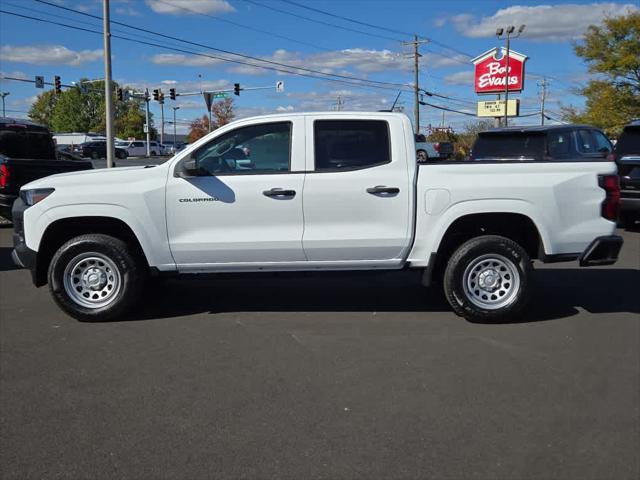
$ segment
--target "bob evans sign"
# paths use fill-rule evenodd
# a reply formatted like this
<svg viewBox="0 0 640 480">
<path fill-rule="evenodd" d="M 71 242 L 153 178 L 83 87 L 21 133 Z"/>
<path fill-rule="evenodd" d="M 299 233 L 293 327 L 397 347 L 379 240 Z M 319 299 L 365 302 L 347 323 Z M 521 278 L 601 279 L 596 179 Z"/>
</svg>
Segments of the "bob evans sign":
<svg viewBox="0 0 640 480">
<path fill-rule="evenodd" d="M 475 67 L 474 83 L 475 85 L 475 92 L 479 94 L 490 93 L 501 93 L 505 91 L 505 80 L 508 76 L 509 88 L 509 92 L 519 92 L 523 90 L 524 86 L 524 64 L 528 57 L 512 50 L 509 53 L 509 72 L 506 76 L 506 49 L 496 47 L 471 60 Z M 497 60 L 497 54 L 500 49 L 500 58 Z"/>
</svg>

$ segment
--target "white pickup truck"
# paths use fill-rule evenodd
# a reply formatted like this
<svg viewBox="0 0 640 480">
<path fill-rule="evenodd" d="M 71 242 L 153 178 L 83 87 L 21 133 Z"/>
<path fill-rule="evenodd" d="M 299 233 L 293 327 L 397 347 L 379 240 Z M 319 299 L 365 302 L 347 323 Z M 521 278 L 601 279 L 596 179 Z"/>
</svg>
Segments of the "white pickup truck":
<svg viewBox="0 0 640 480">
<path fill-rule="evenodd" d="M 619 193 L 615 163 L 603 159 L 590 162 L 508 161 L 486 162 L 442 162 L 417 166 L 413 129 L 406 115 L 394 113 L 332 112 L 264 116 L 240 120 L 215 130 L 162 165 L 87 171 L 49 176 L 25 185 L 13 209 L 15 227 L 13 259 L 19 265 L 30 269 L 36 286 L 49 285 L 53 298 L 64 311 L 81 320 L 102 320 L 120 317 L 136 304 L 147 278 L 169 274 L 198 274 L 224 272 L 422 269 L 424 285 L 442 281 L 446 297 L 456 314 L 475 320 L 505 320 L 521 314 L 531 293 L 532 259 L 546 262 L 579 260 L 581 265 L 614 264 L 623 240 L 613 234 Z"/>
</svg>

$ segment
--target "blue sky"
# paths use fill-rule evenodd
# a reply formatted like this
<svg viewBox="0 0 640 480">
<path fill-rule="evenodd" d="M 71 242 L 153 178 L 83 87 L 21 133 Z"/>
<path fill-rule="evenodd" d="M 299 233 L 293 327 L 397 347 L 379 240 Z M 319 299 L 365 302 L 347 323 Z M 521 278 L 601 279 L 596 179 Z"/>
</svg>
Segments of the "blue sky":
<svg viewBox="0 0 640 480">
<path fill-rule="evenodd" d="M 581 99 L 571 92 L 589 79 L 584 63 L 573 54 L 571 42 L 577 40 L 589 24 L 600 23 L 606 15 L 619 15 L 638 8 L 638 2 L 506 1 L 298 0 L 291 4 L 285 0 L 111 0 L 112 20 L 204 45 L 296 67 L 345 76 L 375 80 L 381 88 L 369 88 L 279 72 L 171 50 L 175 48 L 252 63 L 259 62 L 113 25 L 112 33 L 158 44 L 165 48 L 112 39 L 113 79 L 138 89 L 160 87 L 167 93 L 172 86 L 180 92 L 231 88 L 236 81 L 244 87 L 274 86 L 277 80 L 285 81 L 285 92 L 276 94 L 275 89 L 243 92 L 235 98 L 238 116 L 284 111 L 331 110 L 340 96 L 346 110 L 375 110 L 389 107 L 398 93 L 394 84 L 408 85 L 413 82 L 411 50 L 400 42 L 412 39 L 404 33 L 414 33 L 433 41 L 421 46 L 421 87 L 457 100 L 425 99 L 456 110 L 475 111 L 474 103 L 480 98 L 473 92 L 471 57 L 502 44 L 495 37 L 495 29 L 500 26 L 527 24 L 524 34 L 512 43 L 512 48 L 529 56 L 525 89 L 520 96 L 523 114 L 538 110 L 538 79 L 548 75 L 550 83 L 548 102 L 550 115 L 557 116 L 561 104 L 581 105 Z M 43 74 L 49 82 L 58 74 L 66 85 L 82 77 L 103 78 L 102 36 L 0 14 L 0 74 L 29 79 Z M 33 0 L 0 0 L 1 9 L 100 31 L 101 21 L 40 3 Z M 23 116 L 39 91 L 31 84 L 0 79 L 0 88 L 11 93 L 6 99 L 8 115 Z M 166 106 L 181 105 L 177 117 L 184 122 L 206 113 L 203 98 L 194 96 L 167 102 Z M 101 0 L 47 0 L 52 3 L 94 15 L 101 15 Z M 421 125 L 440 124 L 443 112 L 430 107 L 421 107 Z M 459 127 L 475 119 L 446 112 L 444 123 Z M 399 97 L 408 114 L 412 116 L 413 102 L 410 92 Z M 385 28 L 374 28 L 318 12 L 313 9 Z M 159 120 L 159 106 L 152 102 L 152 109 Z M 530 117 L 519 122 L 530 123 L 536 120 Z"/>
</svg>

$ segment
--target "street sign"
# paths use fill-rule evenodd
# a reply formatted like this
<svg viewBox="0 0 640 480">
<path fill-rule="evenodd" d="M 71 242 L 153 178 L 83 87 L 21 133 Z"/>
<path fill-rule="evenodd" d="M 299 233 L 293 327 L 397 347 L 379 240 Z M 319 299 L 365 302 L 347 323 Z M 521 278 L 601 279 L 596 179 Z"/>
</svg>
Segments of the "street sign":
<svg viewBox="0 0 640 480">
<path fill-rule="evenodd" d="M 506 49 L 495 47 L 472 60 L 475 69 L 474 80 L 475 92 L 479 94 L 492 93 L 503 93 L 505 90 L 505 80 L 508 76 L 509 92 L 519 92 L 523 90 L 524 86 L 524 66 L 528 57 L 512 50 L 509 51 L 509 72 L 507 76 L 506 71 Z M 497 58 L 498 52 L 501 52 L 501 58 Z"/>
<path fill-rule="evenodd" d="M 145 123 L 143 126 L 143 133 L 149 133 L 148 125 Z"/>
<path fill-rule="evenodd" d="M 211 92 L 203 92 L 203 96 L 207 107 L 207 110 L 210 111 L 211 109 L 212 101 L 213 97 L 213 93 Z"/>
<path fill-rule="evenodd" d="M 223 99 L 227 97 L 227 94 L 223 92 L 216 92 L 213 94 L 213 98 L 216 99 Z"/>
<path fill-rule="evenodd" d="M 505 100 L 496 100 L 494 101 L 478 101 L 477 116 L 480 117 L 504 117 L 504 108 Z M 508 116 L 519 116 L 520 99 L 509 99 L 508 102 L 507 112 Z"/>
<path fill-rule="evenodd" d="M 276 92 L 284 92 L 284 82 L 282 81 L 277 81 L 276 84 Z"/>
<path fill-rule="evenodd" d="M 44 87 L 44 76 L 35 76 L 35 87 L 38 88 L 43 89 Z"/>
</svg>

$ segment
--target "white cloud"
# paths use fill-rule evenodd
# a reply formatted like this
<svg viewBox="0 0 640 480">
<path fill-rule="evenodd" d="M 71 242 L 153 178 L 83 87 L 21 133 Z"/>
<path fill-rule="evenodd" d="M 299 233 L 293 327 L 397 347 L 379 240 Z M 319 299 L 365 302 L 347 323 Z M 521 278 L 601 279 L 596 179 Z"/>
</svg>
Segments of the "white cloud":
<svg viewBox="0 0 640 480">
<path fill-rule="evenodd" d="M 134 8 L 130 7 L 119 7 L 115 9 L 115 12 L 120 15 L 127 16 L 140 16 L 141 14 L 139 11 Z"/>
<path fill-rule="evenodd" d="M 216 14 L 227 13 L 235 11 L 232 5 L 227 0 L 146 0 L 147 4 L 155 13 L 180 15 L 183 14 Z"/>
<path fill-rule="evenodd" d="M 8 45 L 0 47 L 0 61 L 23 63 L 42 65 L 49 64 L 53 65 L 62 64 L 76 66 L 101 59 L 103 55 L 102 50 L 90 50 L 74 51 L 62 46 L 54 45 L 14 46 Z"/>
<path fill-rule="evenodd" d="M 444 79 L 445 82 L 450 85 L 464 85 L 473 86 L 474 82 L 474 73 L 472 69 L 467 71 L 461 71 L 445 76 Z"/>
<path fill-rule="evenodd" d="M 563 41 L 580 38 L 591 24 L 599 24 L 608 16 L 617 16 L 626 14 L 631 11 L 640 11 L 639 6 L 629 3 L 625 4 L 615 3 L 592 3 L 590 4 L 572 4 L 527 6 L 517 5 L 498 10 L 494 15 L 479 18 L 469 14 L 462 14 L 452 17 L 452 21 L 456 29 L 465 36 L 475 38 L 495 36 L 496 28 L 511 25 L 518 26 L 522 24 L 527 24 L 523 37 L 528 39 L 542 41 Z"/>
</svg>

